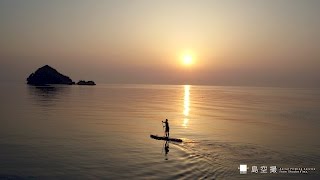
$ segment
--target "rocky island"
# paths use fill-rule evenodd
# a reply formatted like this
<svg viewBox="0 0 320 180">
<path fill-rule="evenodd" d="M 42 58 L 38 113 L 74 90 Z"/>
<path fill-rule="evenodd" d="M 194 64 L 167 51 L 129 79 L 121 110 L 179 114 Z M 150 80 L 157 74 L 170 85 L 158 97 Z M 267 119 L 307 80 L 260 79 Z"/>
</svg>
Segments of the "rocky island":
<svg viewBox="0 0 320 180">
<path fill-rule="evenodd" d="M 46 65 L 38 69 L 33 73 L 31 73 L 27 79 L 27 84 L 31 85 L 40 86 L 52 84 L 59 84 L 70 85 L 74 85 L 75 83 L 72 79 L 67 76 L 60 73 L 55 69 L 49 66 L 50 65 Z M 82 80 L 78 82 L 77 85 L 96 85 L 95 82 L 91 81 L 84 81 Z"/>
<path fill-rule="evenodd" d="M 94 81 L 87 81 L 81 80 L 76 84 L 79 85 L 96 85 Z"/>
<path fill-rule="evenodd" d="M 45 65 L 37 70 L 33 73 L 31 73 L 27 79 L 27 84 L 34 85 L 39 85 L 58 84 L 62 84 L 71 85 L 75 83 L 68 77 L 60 73 L 55 69 L 49 66 L 50 65 Z"/>
</svg>

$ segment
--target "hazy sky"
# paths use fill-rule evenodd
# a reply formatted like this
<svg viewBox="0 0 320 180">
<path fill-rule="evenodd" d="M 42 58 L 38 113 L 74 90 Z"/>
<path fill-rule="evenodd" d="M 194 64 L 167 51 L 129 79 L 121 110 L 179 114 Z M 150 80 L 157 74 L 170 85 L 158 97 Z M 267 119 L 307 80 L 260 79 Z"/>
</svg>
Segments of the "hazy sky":
<svg viewBox="0 0 320 180">
<path fill-rule="evenodd" d="M 320 1 L 316 0 L 198 0 L 191 1 L 185 0 L 109 0 L 82 0 L 0 0 L 0 81 L 24 81 L 27 76 L 41 66 L 49 64 L 64 74 L 68 75 L 75 81 L 80 79 L 93 80 L 103 83 L 144 83 L 189 84 L 237 85 L 274 86 L 320 86 Z M 185 53 L 192 55 L 194 63 L 187 67 L 181 63 L 181 56 Z"/>
</svg>

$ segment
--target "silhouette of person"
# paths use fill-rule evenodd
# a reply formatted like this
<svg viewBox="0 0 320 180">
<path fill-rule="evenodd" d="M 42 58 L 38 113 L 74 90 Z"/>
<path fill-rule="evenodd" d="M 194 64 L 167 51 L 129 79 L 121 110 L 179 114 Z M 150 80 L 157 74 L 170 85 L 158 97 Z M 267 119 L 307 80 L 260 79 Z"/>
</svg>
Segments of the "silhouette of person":
<svg viewBox="0 0 320 180">
<path fill-rule="evenodd" d="M 165 135 L 168 139 L 169 137 L 169 126 L 168 119 L 165 120 L 167 121 L 162 121 L 162 123 L 166 124 L 164 125 L 165 129 Z"/>
</svg>

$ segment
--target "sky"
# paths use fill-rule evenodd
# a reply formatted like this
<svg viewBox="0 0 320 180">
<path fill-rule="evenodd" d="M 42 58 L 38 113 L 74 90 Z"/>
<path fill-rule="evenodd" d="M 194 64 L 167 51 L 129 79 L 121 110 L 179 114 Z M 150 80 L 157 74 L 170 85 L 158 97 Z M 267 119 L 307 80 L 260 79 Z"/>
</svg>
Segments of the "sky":
<svg viewBox="0 0 320 180">
<path fill-rule="evenodd" d="M 47 64 L 55 68 L 60 72 L 71 77 L 75 81 L 82 79 L 95 81 L 99 83 L 192 84 L 214 85 L 269 86 L 320 87 L 320 1 L 314 0 L 166 0 L 57 0 L 53 1 L 45 0 L 0 0 L 0 81 L 18 81 L 24 82 L 28 75 L 40 67 Z M 183 55 L 191 55 L 193 63 L 189 65 L 182 64 Z"/>
</svg>

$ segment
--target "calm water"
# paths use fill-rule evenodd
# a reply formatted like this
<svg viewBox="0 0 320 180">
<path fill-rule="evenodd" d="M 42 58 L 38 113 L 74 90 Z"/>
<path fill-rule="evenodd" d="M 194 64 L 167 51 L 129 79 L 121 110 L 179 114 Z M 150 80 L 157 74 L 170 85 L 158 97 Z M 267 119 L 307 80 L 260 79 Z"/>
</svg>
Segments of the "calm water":
<svg viewBox="0 0 320 180">
<path fill-rule="evenodd" d="M 182 86 L 140 85 L 98 85 L 94 87 L 76 86 L 58 86 L 51 88 L 38 88 L 20 84 L 2 84 L 1 89 L 0 152 L 0 178 L 26 179 L 199 179 L 320 179 L 320 93 L 319 89 L 250 88 L 246 87 Z M 295 167 L 311 167 L 317 170 L 306 174 L 251 174 L 252 165 L 260 166 Z M 169 119 L 171 137 L 183 138 L 184 143 L 170 143 L 167 156 L 163 150 L 164 142 L 151 139 L 150 134 L 163 135 L 161 120 Z M 246 164 L 250 167 L 248 174 L 240 175 L 238 168 L 240 164 Z"/>
</svg>

